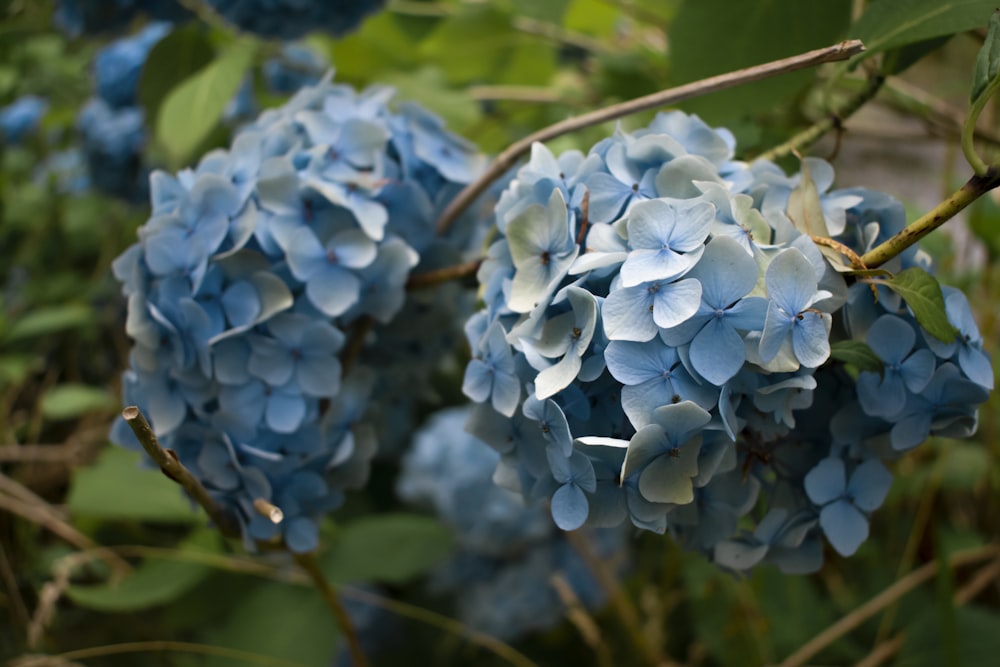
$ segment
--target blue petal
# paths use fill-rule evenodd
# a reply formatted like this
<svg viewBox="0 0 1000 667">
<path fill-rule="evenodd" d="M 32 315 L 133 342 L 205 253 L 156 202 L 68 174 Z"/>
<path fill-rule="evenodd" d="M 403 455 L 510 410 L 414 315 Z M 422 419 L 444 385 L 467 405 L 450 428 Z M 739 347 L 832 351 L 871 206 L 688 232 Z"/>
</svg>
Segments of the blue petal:
<svg viewBox="0 0 1000 667">
<path fill-rule="evenodd" d="M 306 404 L 302 395 L 290 394 L 275 390 L 266 402 L 265 419 L 269 428 L 278 433 L 291 433 L 298 429 L 302 423 L 306 412 Z"/>
<path fill-rule="evenodd" d="M 658 331 L 652 312 L 654 294 L 644 285 L 613 290 L 604 301 L 601 311 L 606 336 L 611 340 L 621 340 L 643 342 L 653 339 Z"/>
<path fill-rule="evenodd" d="M 817 505 L 824 505 L 842 497 L 846 493 L 847 483 L 845 467 L 842 459 L 829 457 L 823 459 L 807 473 L 804 479 L 804 488 L 810 500 Z"/>
<path fill-rule="evenodd" d="M 869 459 L 857 467 L 852 474 L 847 489 L 848 495 L 856 506 L 863 511 L 870 512 L 881 506 L 892 484 L 892 475 L 886 467 L 877 459 Z"/>
<path fill-rule="evenodd" d="M 829 335 L 832 324 L 832 317 L 827 313 L 822 313 L 814 311 L 801 312 L 800 318 L 792 330 L 792 344 L 795 355 L 801 364 L 808 368 L 816 368 L 822 364 L 828 359 L 830 354 Z"/>
<path fill-rule="evenodd" d="M 560 487 L 553 495 L 551 501 L 551 512 L 557 526 L 561 529 L 567 531 L 575 530 L 583 525 L 587 518 L 589 511 L 589 504 L 583 491 L 574 484 L 567 484 Z"/>
<path fill-rule="evenodd" d="M 831 545 L 841 556 L 848 557 L 854 554 L 863 542 L 867 539 L 869 531 L 867 518 L 847 500 L 841 500 L 825 506 L 820 513 L 820 525 Z"/>
<path fill-rule="evenodd" d="M 311 517 L 299 516 L 288 521 L 284 528 L 284 540 L 290 551 L 294 553 L 306 553 L 311 552 L 318 548 L 319 542 L 319 532 L 317 523 Z"/>
<path fill-rule="evenodd" d="M 742 338 L 724 319 L 712 318 L 692 340 L 689 352 L 692 366 L 699 374 L 710 382 L 720 387 L 737 374 L 745 361 L 746 357 L 745 346 Z"/>
<path fill-rule="evenodd" d="M 817 278 L 812 265 L 803 253 L 795 248 L 789 248 L 776 255 L 766 270 L 765 279 L 769 298 L 788 314 L 793 315 L 802 311 L 812 303 L 817 291 Z"/>
<path fill-rule="evenodd" d="M 662 328 L 674 327 L 684 322 L 696 313 L 701 303 L 702 290 L 699 281 L 692 279 L 685 279 L 666 285 L 661 285 L 654 295 L 653 317 L 655 324 Z"/>
</svg>

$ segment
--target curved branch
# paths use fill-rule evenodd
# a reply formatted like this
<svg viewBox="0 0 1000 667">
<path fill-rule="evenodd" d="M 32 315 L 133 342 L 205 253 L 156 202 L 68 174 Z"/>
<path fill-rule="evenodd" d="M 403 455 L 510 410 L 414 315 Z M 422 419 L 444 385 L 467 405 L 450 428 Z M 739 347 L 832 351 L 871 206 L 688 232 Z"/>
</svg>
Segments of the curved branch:
<svg viewBox="0 0 1000 667">
<path fill-rule="evenodd" d="M 739 85 L 830 62 L 846 60 L 865 50 L 861 40 L 848 40 L 832 46 L 697 81 L 655 93 L 564 120 L 542 129 L 512 144 L 499 155 L 480 177 L 465 187 L 451 202 L 437 222 L 438 234 L 446 232 L 460 215 L 496 180 L 509 170 L 521 156 L 529 151 L 533 143 L 546 141 L 571 132 L 641 111 L 675 103 Z"/>
</svg>

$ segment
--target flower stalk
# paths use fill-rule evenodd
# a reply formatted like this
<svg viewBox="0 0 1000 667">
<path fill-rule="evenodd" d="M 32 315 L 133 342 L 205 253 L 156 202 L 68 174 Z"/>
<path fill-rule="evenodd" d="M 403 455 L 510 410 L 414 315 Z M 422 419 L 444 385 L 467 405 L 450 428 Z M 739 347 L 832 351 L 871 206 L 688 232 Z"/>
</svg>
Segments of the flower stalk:
<svg viewBox="0 0 1000 667">
<path fill-rule="evenodd" d="M 869 268 L 878 267 L 895 257 L 952 218 L 982 195 L 1000 185 L 1000 170 L 996 167 L 989 167 L 982 175 L 976 173 L 957 191 L 898 233 L 892 237 L 861 256 L 860 261 Z"/>
</svg>

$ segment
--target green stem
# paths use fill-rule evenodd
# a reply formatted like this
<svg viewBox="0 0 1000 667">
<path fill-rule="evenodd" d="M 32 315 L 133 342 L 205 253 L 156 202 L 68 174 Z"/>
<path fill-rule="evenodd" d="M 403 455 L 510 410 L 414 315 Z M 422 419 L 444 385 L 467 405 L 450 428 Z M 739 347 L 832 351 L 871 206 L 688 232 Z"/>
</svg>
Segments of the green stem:
<svg viewBox="0 0 1000 667">
<path fill-rule="evenodd" d="M 973 176 L 956 192 L 891 238 L 861 256 L 861 261 L 870 268 L 878 267 L 895 257 L 949 220 L 985 193 L 1000 185 L 1000 171 L 995 167 L 989 167 L 983 175 L 977 174 Z"/>
<path fill-rule="evenodd" d="M 314 553 L 294 554 L 295 560 L 309 576 L 315 585 L 319 589 L 332 613 L 341 632 L 347 641 L 353 667 L 368 667 L 368 662 L 353 622 L 340 600 L 336 592 L 319 565 Z"/>
<path fill-rule="evenodd" d="M 866 86 L 849 99 L 839 108 L 828 113 L 825 117 L 783 143 L 759 155 L 756 159 L 775 160 L 811 145 L 828 132 L 836 128 L 840 128 L 843 122 L 852 115 L 862 106 L 874 97 L 885 82 L 885 77 L 876 73 L 870 77 Z"/>
<path fill-rule="evenodd" d="M 967 115 L 962 128 L 961 144 L 964 155 L 977 176 L 984 177 L 990 168 L 977 152 L 974 144 L 975 130 L 978 119 L 986 105 L 1000 85 L 1000 77 L 991 82 L 986 88 L 975 100 Z"/>
</svg>

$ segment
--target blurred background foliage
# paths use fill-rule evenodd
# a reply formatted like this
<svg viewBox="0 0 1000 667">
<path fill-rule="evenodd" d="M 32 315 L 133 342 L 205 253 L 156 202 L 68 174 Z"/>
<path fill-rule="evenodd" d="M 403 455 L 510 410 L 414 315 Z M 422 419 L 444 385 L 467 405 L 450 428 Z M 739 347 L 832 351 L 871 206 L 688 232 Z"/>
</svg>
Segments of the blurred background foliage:
<svg viewBox="0 0 1000 667">
<path fill-rule="evenodd" d="M 239 33 L 196 2 L 184 2 L 187 14 L 141 56 L 130 99 L 97 120 L 86 106 L 95 93 L 95 54 L 114 39 L 142 31 L 149 19 L 140 14 L 112 33 L 68 35 L 53 24 L 56 2 L 0 1 L 0 108 L 35 95 L 45 110 L 22 130 L 4 123 L 0 154 L 0 641 L 0 658 L 27 665 L 26 656 L 141 641 L 133 652 L 32 663 L 58 665 L 327 665 L 339 660 L 336 632 L 320 597 L 278 558 L 249 558 L 217 536 L 162 474 L 139 468 L 137 455 L 107 446 L 107 429 L 119 406 L 119 372 L 126 365 L 125 306 L 108 268 L 148 216 L 144 183 L 150 169 L 187 167 L 210 148 L 226 145 L 237 126 L 333 68 L 336 80 L 360 87 L 383 82 L 441 115 L 452 129 L 493 154 L 532 131 L 570 115 L 723 72 L 856 37 L 865 39 L 870 52 L 856 63 L 791 74 L 692 101 L 681 107 L 735 131 L 741 158 L 752 157 L 824 117 L 874 76 L 889 77 L 872 103 L 810 152 L 834 158 L 842 183 L 887 190 L 919 213 L 962 181 L 969 169 L 957 163 L 955 149 L 975 57 L 992 4 L 979 1 L 859 0 L 595 0 L 395 0 L 343 39 L 313 33 L 294 46 Z M 526 657 L 538 665 L 640 664 L 641 644 L 662 645 L 679 665 L 790 664 L 990 665 L 1000 650 L 1000 563 L 994 550 L 1000 527 L 1000 449 L 995 396 L 980 414 L 980 435 L 967 442 L 937 439 L 901 461 L 887 505 L 873 517 L 872 538 L 849 560 L 830 554 L 821 573 L 792 577 L 761 567 L 749 578 L 737 579 L 651 533 L 631 536 L 629 554 L 600 553 L 589 563 L 605 575 L 605 606 L 586 610 L 570 591 L 563 596 L 560 623 L 509 639 L 517 656 L 448 619 L 459 614 L 454 600 L 426 585 L 426 574 L 452 554 L 451 531 L 442 521 L 403 506 L 393 492 L 399 460 L 379 460 L 367 491 L 355 494 L 326 526 L 322 562 L 363 628 L 371 628 L 375 664 L 500 665 Z M 987 196 L 961 220 L 927 240 L 942 277 L 966 290 L 988 347 L 996 358 L 1000 247 L 1000 205 Z M 610 123 L 555 140 L 552 149 L 585 148 L 615 130 Z M 96 548 L 115 545 L 133 569 L 116 587 L 107 583 L 126 564 Z M 156 643 L 158 639 L 221 647 L 246 653 L 205 655 L 206 649 Z M 796 662 L 795 652 L 828 627 L 815 652 Z M 1000 134 L 994 112 L 981 126 L 984 143 Z M 651 112 L 621 121 L 628 128 L 647 122 Z"/>
</svg>

